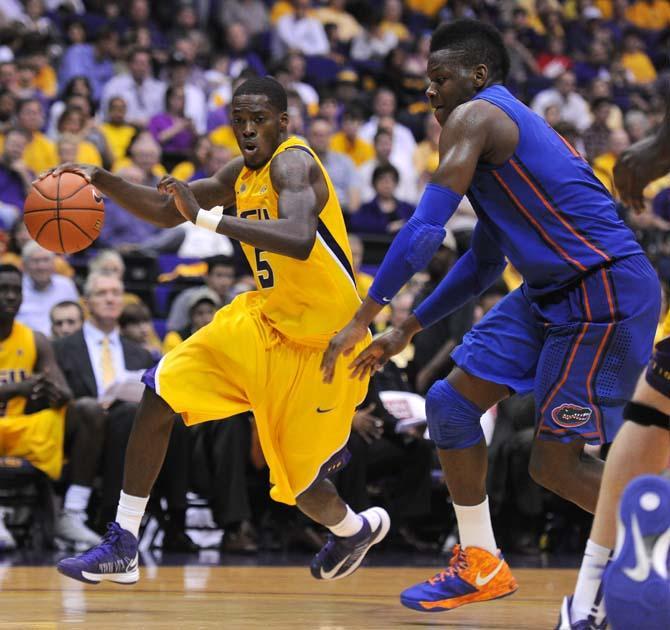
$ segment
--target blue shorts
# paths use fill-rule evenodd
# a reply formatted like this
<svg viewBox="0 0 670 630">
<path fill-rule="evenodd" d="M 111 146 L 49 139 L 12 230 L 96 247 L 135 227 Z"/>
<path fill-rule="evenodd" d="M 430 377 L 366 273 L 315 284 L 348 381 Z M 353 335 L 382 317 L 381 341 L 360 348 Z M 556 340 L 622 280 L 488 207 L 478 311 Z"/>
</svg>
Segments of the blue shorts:
<svg viewBox="0 0 670 630">
<path fill-rule="evenodd" d="M 638 378 L 650 358 L 660 311 L 660 285 L 656 274 L 645 255 L 635 255 L 594 270 L 569 287 L 543 296 L 528 298 L 525 285 L 506 296 L 468 333 L 452 354 L 455 363 L 467 373 L 495 383 L 506 385 L 519 394 L 534 392 L 536 404 L 537 434 L 539 438 L 567 442 L 580 438 L 591 444 L 611 442 L 623 421 L 623 406 L 631 398 Z"/>
</svg>

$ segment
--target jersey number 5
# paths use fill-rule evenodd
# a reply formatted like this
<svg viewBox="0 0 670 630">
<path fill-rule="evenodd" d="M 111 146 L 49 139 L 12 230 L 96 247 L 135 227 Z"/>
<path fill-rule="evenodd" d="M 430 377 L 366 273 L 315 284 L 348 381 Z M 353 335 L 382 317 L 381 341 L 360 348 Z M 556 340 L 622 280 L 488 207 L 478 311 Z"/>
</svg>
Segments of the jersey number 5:
<svg viewBox="0 0 670 630">
<path fill-rule="evenodd" d="M 257 275 L 260 286 L 264 289 L 271 288 L 274 286 L 274 275 L 270 263 L 261 256 L 265 253 L 265 250 L 255 248 L 255 255 Z"/>
</svg>

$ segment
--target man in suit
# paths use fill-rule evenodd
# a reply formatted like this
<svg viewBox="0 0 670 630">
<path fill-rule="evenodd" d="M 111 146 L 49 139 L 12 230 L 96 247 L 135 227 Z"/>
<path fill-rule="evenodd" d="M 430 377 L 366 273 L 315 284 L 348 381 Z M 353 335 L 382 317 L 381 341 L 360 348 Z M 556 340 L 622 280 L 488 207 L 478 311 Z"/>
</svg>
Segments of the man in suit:
<svg viewBox="0 0 670 630">
<path fill-rule="evenodd" d="M 140 378 L 142 372 L 154 364 L 150 352 L 119 334 L 119 319 L 122 311 L 124 287 L 118 275 L 101 272 L 91 272 L 87 278 L 84 293 L 90 316 L 80 331 L 56 341 L 55 346 L 57 359 L 75 398 L 92 398 L 98 401 L 101 410 L 106 416 L 102 461 L 103 487 L 98 523 L 102 526 L 109 521 L 113 521 L 121 488 L 126 447 L 138 403 L 114 399 L 110 400 L 105 394 L 113 384 Z M 185 427 L 181 421 L 176 421 L 164 471 L 164 489 L 169 507 L 163 549 L 194 551 L 195 546 L 184 533 L 189 445 Z"/>
</svg>

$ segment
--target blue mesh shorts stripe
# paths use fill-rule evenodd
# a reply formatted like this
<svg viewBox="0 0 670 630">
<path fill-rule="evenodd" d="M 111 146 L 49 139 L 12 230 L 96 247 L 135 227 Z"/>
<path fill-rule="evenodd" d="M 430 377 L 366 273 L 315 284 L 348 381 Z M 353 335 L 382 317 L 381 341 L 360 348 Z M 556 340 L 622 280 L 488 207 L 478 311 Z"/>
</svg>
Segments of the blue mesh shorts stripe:
<svg viewBox="0 0 670 630">
<path fill-rule="evenodd" d="M 610 442 L 621 425 L 623 406 L 632 394 L 637 380 L 649 359 L 660 310 L 660 286 L 655 272 L 644 255 L 635 255 L 593 270 L 565 289 L 530 299 L 522 287 L 505 297 L 468 333 L 452 355 L 456 364 L 466 372 L 487 380 L 506 385 L 518 393 L 534 392 L 536 403 L 537 431 L 540 438 L 567 442 L 579 437 L 592 444 Z"/>
</svg>

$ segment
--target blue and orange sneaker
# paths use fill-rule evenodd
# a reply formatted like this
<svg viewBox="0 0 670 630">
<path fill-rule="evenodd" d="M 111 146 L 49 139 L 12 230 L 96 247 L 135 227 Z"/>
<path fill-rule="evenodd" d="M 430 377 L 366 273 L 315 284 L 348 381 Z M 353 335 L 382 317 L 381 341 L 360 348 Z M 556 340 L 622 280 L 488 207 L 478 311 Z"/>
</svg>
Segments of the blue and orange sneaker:
<svg viewBox="0 0 670 630">
<path fill-rule="evenodd" d="M 449 567 L 428 580 L 407 589 L 401 593 L 400 600 L 404 606 L 424 612 L 436 612 L 453 609 L 466 604 L 500 598 L 510 595 L 516 591 L 518 587 L 509 567 L 499 551 L 496 555 L 477 547 L 468 547 L 464 549 L 459 545 L 455 545 Z"/>
<path fill-rule="evenodd" d="M 670 481 L 659 476 L 645 475 L 635 479 L 626 487 L 621 500 L 617 528 L 617 541 L 614 557 L 605 570 L 603 580 L 605 604 L 611 628 L 618 630 L 640 627 L 646 630 L 667 630 L 670 625 Z"/>
<path fill-rule="evenodd" d="M 353 536 L 341 537 L 329 534 L 327 542 L 314 558 L 311 564 L 311 573 L 314 578 L 325 580 L 334 580 L 343 578 L 354 572 L 359 566 L 370 548 L 381 541 L 388 533 L 390 526 L 390 517 L 384 509 L 379 507 L 373 507 L 360 513 L 363 523 L 361 530 Z"/>
<path fill-rule="evenodd" d="M 138 557 L 138 540 L 132 533 L 120 527 L 119 523 L 113 522 L 108 524 L 107 532 L 100 543 L 78 556 L 62 559 L 57 565 L 58 571 L 64 575 L 89 584 L 96 584 L 104 580 L 125 584 L 131 584 L 137 582 L 139 578 Z"/>
</svg>

